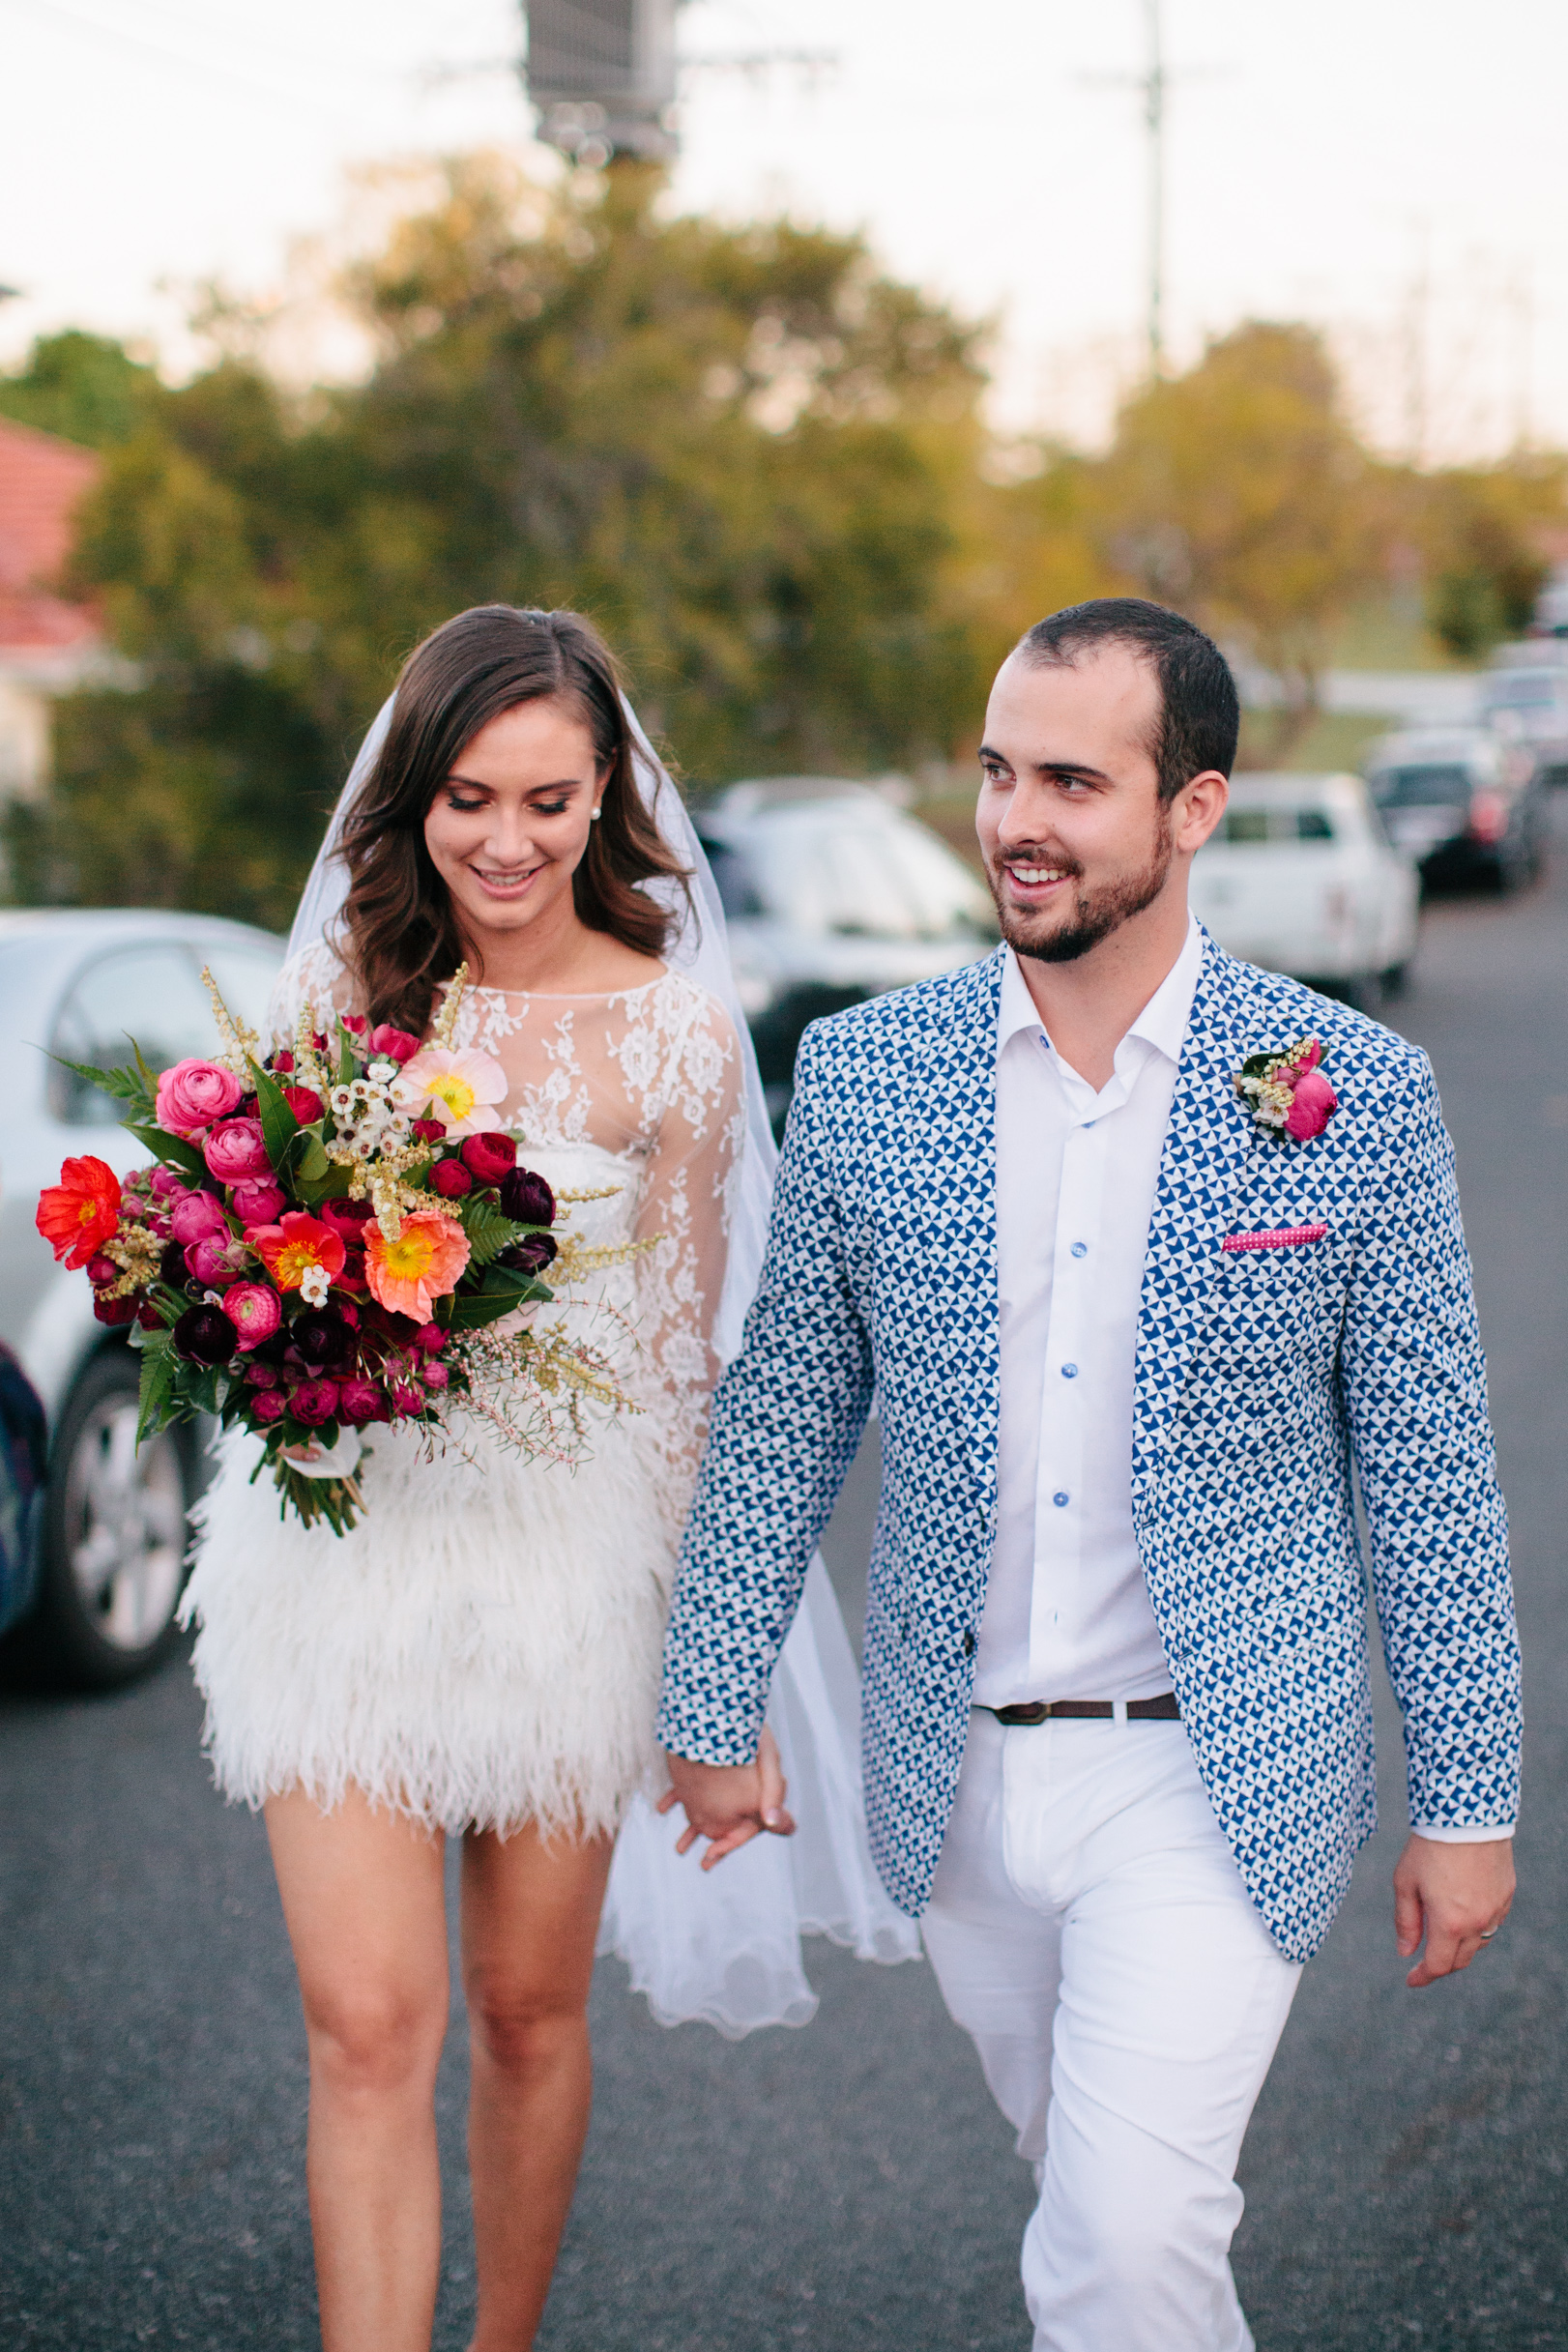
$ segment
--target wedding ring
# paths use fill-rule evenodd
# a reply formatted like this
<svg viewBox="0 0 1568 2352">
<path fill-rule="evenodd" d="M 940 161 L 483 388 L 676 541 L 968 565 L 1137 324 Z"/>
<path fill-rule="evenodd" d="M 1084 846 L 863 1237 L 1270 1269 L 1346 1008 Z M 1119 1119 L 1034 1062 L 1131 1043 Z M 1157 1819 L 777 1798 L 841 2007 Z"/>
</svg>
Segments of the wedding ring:
<svg viewBox="0 0 1568 2352">
<path fill-rule="evenodd" d="M 1480 1940 L 1490 1940 L 1496 1935 L 1499 1930 L 1496 1925 L 1480 1932 Z"/>
</svg>

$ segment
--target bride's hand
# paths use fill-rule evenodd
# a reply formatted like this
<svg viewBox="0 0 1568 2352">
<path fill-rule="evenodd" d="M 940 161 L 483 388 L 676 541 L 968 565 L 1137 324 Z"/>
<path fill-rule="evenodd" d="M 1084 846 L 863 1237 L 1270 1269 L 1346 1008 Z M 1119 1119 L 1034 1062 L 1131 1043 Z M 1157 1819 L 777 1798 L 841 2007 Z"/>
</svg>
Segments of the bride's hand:
<svg viewBox="0 0 1568 2352">
<path fill-rule="evenodd" d="M 762 1832 L 783 1836 L 794 1835 L 795 1823 L 785 1808 L 787 1790 L 775 1739 L 766 1725 L 761 1732 L 756 1759 L 750 1766 L 716 1766 L 667 1754 L 672 1785 L 656 1807 L 662 1815 L 679 1803 L 686 1814 L 687 1823 L 676 1849 L 683 1856 L 701 1837 L 711 1841 L 700 1866 L 707 1871 Z"/>
</svg>

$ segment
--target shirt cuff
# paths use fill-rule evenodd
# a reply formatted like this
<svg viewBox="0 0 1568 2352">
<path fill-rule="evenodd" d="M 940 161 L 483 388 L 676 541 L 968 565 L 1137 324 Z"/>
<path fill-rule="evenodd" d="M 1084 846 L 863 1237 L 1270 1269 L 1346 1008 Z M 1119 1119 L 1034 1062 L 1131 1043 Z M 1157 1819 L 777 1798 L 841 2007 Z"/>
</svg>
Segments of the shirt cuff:
<svg viewBox="0 0 1568 2352">
<path fill-rule="evenodd" d="M 1517 1823 L 1463 1827 L 1430 1826 L 1412 1821 L 1410 1832 L 1433 1842 L 1451 1844 L 1480 1843 L 1514 1837 Z"/>
</svg>

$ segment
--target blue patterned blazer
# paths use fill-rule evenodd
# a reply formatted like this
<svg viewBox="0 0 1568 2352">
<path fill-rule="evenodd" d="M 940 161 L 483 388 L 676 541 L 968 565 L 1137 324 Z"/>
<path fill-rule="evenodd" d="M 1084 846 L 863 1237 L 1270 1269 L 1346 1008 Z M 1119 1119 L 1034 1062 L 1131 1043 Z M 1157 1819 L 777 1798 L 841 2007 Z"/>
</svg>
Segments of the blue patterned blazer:
<svg viewBox="0 0 1568 2352">
<path fill-rule="evenodd" d="M 1237 962 L 1206 941 L 1151 1214 L 1137 1351 L 1131 1501 L 1148 1591 L 1202 1778 L 1254 1901 L 1283 1952 L 1304 1960 L 1321 1943 L 1376 1815 L 1365 1583 L 1351 1501 L 1352 1450 L 1371 1529 L 1371 1587 L 1405 1727 L 1412 1819 L 1458 1828 L 1513 1820 L 1518 1786 L 1519 1660 L 1481 1355 L 1449 1144 L 1426 1057 L 1383 1028 L 1289 980 Z M 996 1511 L 999 1361 L 993 1114 L 1001 952 L 981 963 L 854 1008 L 806 1031 L 765 1262 L 742 1350 L 720 1383 L 669 1628 L 659 1737 L 673 1752 L 720 1764 L 749 1761 L 804 1572 L 879 1394 L 885 1472 L 868 1587 L 862 1740 L 872 1850 L 894 1900 L 916 1914 L 927 1902 L 964 1752 Z M 1301 1144 L 1259 1128 L 1231 1083 L 1245 1057 L 1317 1033 L 1341 1107 L 1321 1138 Z M 1308 1246 L 1224 1251 L 1226 1235 L 1321 1224 L 1328 1230 Z"/>
</svg>

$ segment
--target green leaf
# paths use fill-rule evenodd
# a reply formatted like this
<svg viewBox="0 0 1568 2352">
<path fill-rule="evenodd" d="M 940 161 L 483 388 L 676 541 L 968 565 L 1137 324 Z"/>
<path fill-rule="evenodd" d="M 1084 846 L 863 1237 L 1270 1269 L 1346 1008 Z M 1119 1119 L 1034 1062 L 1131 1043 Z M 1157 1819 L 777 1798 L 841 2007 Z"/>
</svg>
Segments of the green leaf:
<svg viewBox="0 0 1568 2352">
<path fill-rule="evenodd" d="M 289 1147 L 302 1130 L 276 1079 L 251 1058 L 249 1064 L 258 1099 L 258 1111 L 262 1123 L 265 1146 L 275 1169 L 281 1171 L 287 1167 Z"/>
<path fill-rule="evenodd" d="M 460 1216 L 471 1244 L 471 1264 L 478 1269 L 487 1266 L 507 1248 L 510 1246 L 532 1229 L 505 1216 L 495 1202 L 485 1194 L 466 1196 L 458 1205 Z"/>
<path fill-rule="evenodd" d="M 151 1099 L 142 1082 L 128 1065 L 107 1069 L 75 1061 L 61 1055 L 50 1055 L 50 1059 L 110 1096 L 139 1107 L 145 1102 L 151 1108 Z"/>
<path fill-rule="evenodd" d="M 142 1349 L 137 1426 L 134 1439 L 138 1445 L 150 1432 L 161 1429 L 173 1413 L 176 1402 L 175 1391 L 179 1360 L 166 1334 L 149 1333 L 145 1337 Z"/>
<path fill-rule="evenodd" d="M 460 1291 L 440 1303 L 450 1311 L 441 1318 L 446 1328 L 455 1331 L 479 1329 L 522 1304 L 550 1301 L 554 1293 L 536 1277 L 520 1270 L 493 1265 L 486 1269 L 478 1291 Z"/>
<path fill-rule="evenodd" d="M 161 1161 L 198 1177 L 206 1176 L 205 1162 L 196 1147 L 154 1124 L 145 1124 L 127 1121 L 124 1129 L 141 1142 Z"/>
<path fill-rule="evenodd" d="M 320 1184 L 334 1174 L 334 1167 L 327 1154 L 318 1130 L 313 1128 L 302 1130 L 303 1143 L 295 1161 L 295 1175 L 302 1183 L 312 1185 Z"/>
</svg>

